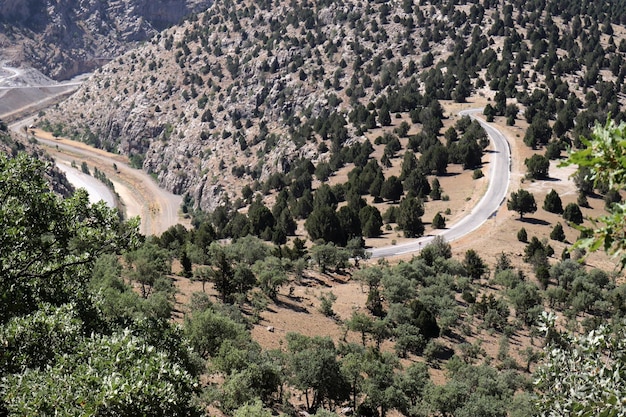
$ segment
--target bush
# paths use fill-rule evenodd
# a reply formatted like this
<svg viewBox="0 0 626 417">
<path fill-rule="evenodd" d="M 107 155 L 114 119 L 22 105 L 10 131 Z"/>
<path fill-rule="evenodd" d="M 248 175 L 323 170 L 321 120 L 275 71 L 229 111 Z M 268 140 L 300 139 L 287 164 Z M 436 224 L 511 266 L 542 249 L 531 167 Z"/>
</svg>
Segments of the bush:
<svg viewBox="0 0 626 417">
<path fill-rule="evenodd" d="M 529 242 L 528 241 L 528 237 L 526 229 L 522 227 L 519 231 L 518 230 L 517 237 L 518 241 L 525 243 Z"/>
<path fill-rule="evenodd" d="M 481 169 L 475 169 L 473 172 L 472 178 L 475 180 L 484 177 L 484 175 Z"/>
<path fill-rule="evenodd" d="M 321 302 L 319 309 L 321 313 L 328 317 L 333 317 L 335 314 L 332 307 L 335 301 L 337 300 L 337 296 L 331 291 L 327 293 L 322 293 L 319 298 Z"/>
<path fill-rule="evenodd" d="M 435 229 L 444 229 L 446 226 L 446 219 L 442 216 L 440 212 L 438 212 L 434 217 L 432 223 L 432 227 Z"/>
</svg>

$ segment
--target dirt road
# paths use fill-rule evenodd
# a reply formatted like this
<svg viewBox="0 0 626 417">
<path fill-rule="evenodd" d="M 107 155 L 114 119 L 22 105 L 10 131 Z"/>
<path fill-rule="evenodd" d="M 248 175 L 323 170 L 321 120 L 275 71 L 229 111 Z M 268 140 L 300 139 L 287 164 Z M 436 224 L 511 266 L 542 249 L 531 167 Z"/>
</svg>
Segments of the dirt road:
<svg viewBox="0 0 626 417">
<path fill-rule="evenodd" d="M 63 163 L 81 165 L 84 161 L 92 171 L 95 166 L 106 175 L 113 183 L 122 203 L 121 209 L 128 218 L 140 215 L 141 221 L 141 233 L 148 235 L 159 235 L 173 225 L 180 223 L 185 224 L 189 222 L 179 216 L 179 208 L 182 202 L 182 197 L 171 193 L 159 187 L 153 178 L 142 170 L 131 168 L 126 157 L 90 147 L 83 143 L 61 138 L 54 138 L 50 133 L 35 129 L 28 129 L 28 133 L 35 137 L 39 142 L 51 155 L 56 160 Z M 21 134 L 25 134 L 24 127 L 28 127 L 35 119 L 31 117 L 9 125 L 12 130 Z"/>
<path fill-rule="evenodd" d="M 35 136 L 54 158 L 61 170 L 72 172 L 75 185 L 86 187 L 94 196 L 94 200 L 104 199 L 110 205 L 116 200 L 111 192 L 92 177 L 87 177 L 71 168 L 72 162 L 79 166 L 85 161 L 92 172 L 95 166 L 112 181 L 121 201 L 121 210 L 128 217 L 141 216 L 140 230 L 144 235 L 160 234 L 174 224 L 189 222 L 179 217 L 178 211 L 183 198 L 158 187 L 154 179 L 144 172 L 130 167 L 125 157 L 89 147 L 85 144 L 64 139 L 53 138 L 49 133 L 27 128 L 34 122 L 34 117 L 28 117 L 10 124 L 10 128 L 19 135 Z M 23 114 L 36 111 L 52 104 L 74 91 L 81 84 L 83 76 L 63 83 L 57 83 L 35 70 L 9 67 L 0 62 L 0 119 L 7 121 L 18 118 Z"/>
</svg>

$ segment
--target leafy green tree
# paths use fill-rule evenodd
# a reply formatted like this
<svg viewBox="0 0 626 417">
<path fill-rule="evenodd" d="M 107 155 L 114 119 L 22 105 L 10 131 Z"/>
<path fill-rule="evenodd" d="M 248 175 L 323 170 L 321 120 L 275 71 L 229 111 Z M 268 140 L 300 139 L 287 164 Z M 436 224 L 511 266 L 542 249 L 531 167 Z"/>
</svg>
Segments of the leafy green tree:
<svg viewBox="0 0 626 417">
<path fill-rule="evenodd" d="M 33 369 L 22 374 L 9 375 L 3 382 L 4 405 L 10 415 L 47 415 L 51 410 L 58 415 L 147 415 L 160 416 L 183 415 L 200 415 L 199 410 L 193 405 L 192 398 L 197 389 L 195 377 L 171 359 L 160 350 L 146 344 L 145 340 L 128 331 L 110 335 L 96 335 L 82 340 L 71 353 L 60 355 L 53 365 L 45 369 Z"/>
<path fill-rule="evenodd" d="M 626 390 L 626 382 L 620 370 L 626 360 L 626 333 L 623 326 L 613 328 L 602 326 L 587 334 L 580 336 L 575 336 L 559 332 L 555 326 L 556 315 L 551 314 L 543 314 L 540 329 L 551 336 L 545 350 L 545 358 L 536 372 L 536 384 L 540 393 L 537 397 L 537 405 L 541 415 L 560 415 L 581 416 L 594 415 L 618 416 L 623 412 L 622 395 Z"/>
<path fill-rule="evenodd" d="M 398 405 L 398 410 L 405 415 L 418 415 L 423 406 L 423 395 L 425 389 L 430 380 L 427 364 L 420 362 L 413 362 L 404 371 L 397 374 L 395 380 L 394 384 L 402 395 L 401 400 Z"/>
<path fill-rule="evenodd" d="M 543 206 L 544 211 L 545 210 L 552 213 L 561 214 L 563 213 L 562 201 L 558 193 L 553 189 L 546 195 Z"/>
<path fill-rule="evenodd" d="M 549 159 L 542 155 L 538 154 L 535 154 L 531 157 L 525 159 L 525 164 L 527 168 L 527 177 L 535 179 L 543 179 L 548 178 L 549 174 L 549 166 L 550 164 Z"/>
<path fill-rule="evenodd" d="M 322 244 L 313 246 L 310 250 L 311 260 L 316 263 L 322 274 L 326 273 L 329 267 L 336 264 L 339 249 L 331 243 L 326 244 Z"/>
<path fill-rule="evenodd" d="M 233 413 L 233 417 L 272 417 L 272 411 L 269 409 L 264 407 L 262 401 L 258 400 L 251 403 L 247 402 L 240 407 Z"/>
<path fill-rule="evenodd" d="M 202 286 L 202 292 L 206 292 L 205 289 L 206 283 L 211 282 L 213 271 L 211 267 L 207 266 L 198 266 L 193 272 L 191 279 L 193 281 L 197 281 L 201 282 Z"/>
<path fill-rule="evenodd" d="M 542 298 L 536 285 L 531 283 L 522 282 L 507 292 L 507 295 L 515 309 L 516 315 L 522 322 L 528 326 L 532 325 L 534 323 L 542 309 Z"/>
<path fill-rule="evenodd" d="M 395 371 L 399 366 L 399 362 L 396 356 L 389 352 L 381 352 L 375 350 L 366 352 L 365 371 L 367 377 L 364 383 L 363 390 L 366 396 L 358 411 L 362 415 L 369 415 L 369 413 L 378 411 L 378 415 L 385 417 L 389 410 L 396 408 L 399 393 L 394 385 L 395 381 Z"/>
<path fill-rule="evenodd" d="M 273 256 L 271 256 L 265 259 L 257 261 L 251 269 L 256 273 L 258 282 L 261 289 L 268 297 L 275 299 L 278 293 L 278 290 L 284 285 L 288 283 L 289 279 L 286 272 L 287 268 L 285 261 Z"/>
<path fill-rule="evenodd" d="M 452 256 L 452 249 L 450 244 L 440 235 L 438 235 L 428 244 L 421 250 L 419 257 L 422 260 L 429 266 L 433 266 L 435 262 L 438 258 L 445 259 L 450 259 Z"/>
<path fill-rule="evenodd" d="M 146 299 L 158 280 L 164 277 L 171 272 L 171 258 L 169 252 L 163 249 L 151 242 L 147 241 L 135 251 L 128 252 L 124 255 L 127 264 L 127 268 L 131 279 L 141 284 L 142 296 Z"/>
<path fill-rule="evenodd" d="M 523 219 L 523 215 L 527 213 L 532 213 L 536 212 L 537 208 L 535 200 L 533 194 L 523 189 L 520 189 L 516 192 L 512 192 L 510 197 L 507 201 L 507 209 L 518 212 L 520 216 L 520 219 Z"/>
<path fill-rule="evenodd" d="M 194 350 L 200 355 L 205 358 L 213 357 L 218 354 L 221 346 L 226 340 L 244 341 L 248 340 L 249 336 L 243 324 L 238 323 L 227 317 L 211 309 L 207 309 L 203 311 L 197 311 L 192 314 L 185 317 L 184 328 L 184 333 Z"/>
<path fill-rule="evenodd" d="M 67 304 L 55 308 L 49 304 L 44 304 L 38 312 L 24 316 L 14 317 L 0 329 L 0 336 L 4 344 L 0 359 L 0 370 L 3 375 L 18 374 L 25 369 L 43 369 L 59 355 L 69 352 L 73 352 L 77 344 L 81 342 L 83 329 L 83 324 L 78 316 L 75 305 Z"/>
<path fill-rule="evenodd" d="M 352 315 L 349 320 L 346 321 L 346 327 L 350 330 L 359 333 L 361 337 L 362 346 L 366 346 L 367 339 L 367 335 L 372 332 L 374 320 L 368 315 L 357 311 L 353 311 Z"/>
<path fill-rule="evenodd" d="M 356 409 L 358 398 L 361 392 L 364 380 L 364 371 L 365 349 L 358 345 L 353 343 L 350 343 L 342 347 L 341 369 L 343 374 L 350 385 L 350 394 L 352 398 L 351 402 L 353 409 Z"/>
<path fill-rule="evenodd" d="M 331 338 L 309 337 L 293 333 L 287 333 L 288 365 L 293 385 L 304 393 L 308 412 L 314 412 L 324 403 L 337 403 L 349 399 L 350 385 L 342 372 L 341 365 L 337 359 L 337 350 Z"/>
<path fill-rule="evenodd" d="M 1 153 L 0 160 L 0 227 L 0 277 L 0 323 L 6 322 L 9 318 L 34 312 L 42 302 L 58 306 L 82 299 L 81 305 L 90 305 L 86 288 L 90 269 L 99 256 L 106 253 L 118 253 L 138 243 L 138 219 L 120 223 L 117 211 L 110 209 L 103 203 L 90 205 L 87 193 L 79 189 L 71 198 L 61 199 L 51 192 L 44 178 L 46 167 L 43 163 L 21 153 L 11 159 Z"/>
</svg>

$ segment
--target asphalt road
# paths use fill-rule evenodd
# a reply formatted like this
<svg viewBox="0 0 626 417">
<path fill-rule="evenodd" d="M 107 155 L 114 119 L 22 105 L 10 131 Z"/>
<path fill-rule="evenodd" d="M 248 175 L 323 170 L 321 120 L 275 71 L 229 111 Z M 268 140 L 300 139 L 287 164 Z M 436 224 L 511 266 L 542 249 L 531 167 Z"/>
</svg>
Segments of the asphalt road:
<svg viewBox="0 0 626 417">
<path fill-rule="evenodd" d="M 478 120 L 486 131 L 493 145 L 492 157 L 489 166 L 489 185 L 483 197 L 468 215 L 439 233 L 425 236 L 403 244 L 376 248 L 369 250 L 372 258 L 389 257 L 417 252 L 434 239 L 436 235 L 442 236 L 448 242 L 461 238 L 473 232 L 495 214 L 506 198 L 510 179 L 511 161 L 511 153 L 510 146 L 504 134 L 476 115 L 481 113 L 482 109 L 461 110 L 460 115 L 467 115 L 474 119 Z"/>
</svg>

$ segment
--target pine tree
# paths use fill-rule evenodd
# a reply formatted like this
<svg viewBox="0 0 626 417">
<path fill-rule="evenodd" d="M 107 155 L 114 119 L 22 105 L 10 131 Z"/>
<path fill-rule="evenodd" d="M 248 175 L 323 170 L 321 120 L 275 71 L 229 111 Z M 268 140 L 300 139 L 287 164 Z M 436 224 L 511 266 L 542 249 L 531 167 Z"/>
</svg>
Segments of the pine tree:
<svg viewBox="0 0 626 417">
<path fill-rule="evenodd" d="M 566 236 L 565 236 L 563 228 L 560 222 L 555 225 L 550 234 L 550 238 L 554 240 L 559 241 L 561 242 L 565 240 Z"/>
<path fill-rule="evenodd" d="M 553 189 L 546 195 L 543 206 L 544 211 L 545 210 L 552 213 L 561 214 L 563 213 L 562 201 L 558 193 Z"/>
</svg>

